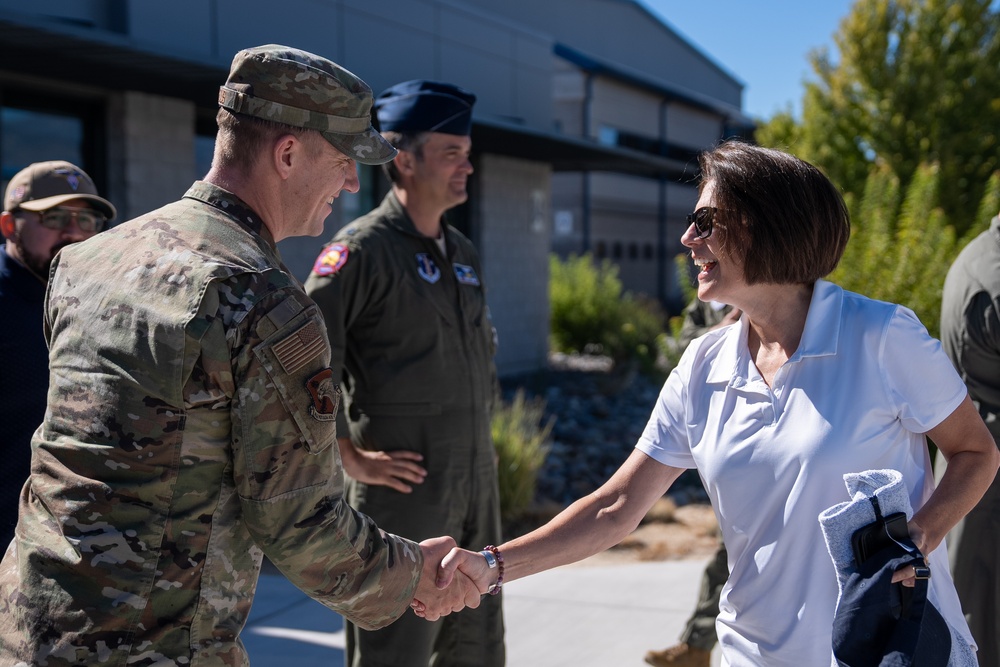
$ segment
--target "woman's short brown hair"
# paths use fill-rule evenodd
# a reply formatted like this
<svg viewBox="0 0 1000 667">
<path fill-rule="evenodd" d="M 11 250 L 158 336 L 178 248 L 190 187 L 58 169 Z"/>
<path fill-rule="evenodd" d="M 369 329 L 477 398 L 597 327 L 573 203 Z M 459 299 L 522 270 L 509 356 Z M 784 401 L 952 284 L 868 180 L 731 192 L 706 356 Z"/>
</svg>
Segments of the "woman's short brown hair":
<svg viewBox="0 0 1000 667">
<path fill-rule="evenodd" d="M 710 182 L 713 187 L 713 206 L 717 209 L 715 217 L 722 250 L 743 262 L 746 283 L 811 283 L 833 271 L 841 258 L 850 236 L 850 220 L 844 200 L 833 183 L 814 166 L 787 153 L 738 141 L 728 141 L 700 156 L 701 190 Z"/>
</svg>

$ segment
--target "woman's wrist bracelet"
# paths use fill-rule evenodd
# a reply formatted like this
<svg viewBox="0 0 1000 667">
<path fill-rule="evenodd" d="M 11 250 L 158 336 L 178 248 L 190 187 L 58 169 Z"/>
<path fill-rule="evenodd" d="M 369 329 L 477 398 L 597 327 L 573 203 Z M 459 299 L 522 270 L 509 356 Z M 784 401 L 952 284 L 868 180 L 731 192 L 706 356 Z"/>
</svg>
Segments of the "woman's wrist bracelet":
<svg viewBox="0 0 1000 667">
<path fill-rule="evenodd" d="M 496 568 L 498 571 L 497 581 L 488 588 L 487 593 L 494 596 L 500 592 L 504 577 L 504 559 L 498 547 L 489 544 L 481 553 L 485 558 L 490 569 Z"/>
</svg>

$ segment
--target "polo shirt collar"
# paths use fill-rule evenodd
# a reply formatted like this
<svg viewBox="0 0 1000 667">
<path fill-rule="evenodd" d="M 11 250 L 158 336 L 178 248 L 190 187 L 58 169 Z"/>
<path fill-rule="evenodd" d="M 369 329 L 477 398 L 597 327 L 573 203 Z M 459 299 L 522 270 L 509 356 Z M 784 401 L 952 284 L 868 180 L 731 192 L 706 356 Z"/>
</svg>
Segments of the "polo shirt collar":
<svg viewBox="0 0 1000 667">
<path fill-rule="evenodd" d="M 807 357 L 818 357 L 835 355 L 838 348 L 844 293 L 842 288 L 825 280 L 817 280 L 814 286 L 803 334 L 798 348 L 788 362 L 794 362 Z M 727 383 L 742 378 L 742 385 L 749 380 L 747 370 L 751 365 L 747 340 L 747 318 L 745 313 L 721 341 L 719 352 L 709 371 L 707 381 Z"/>
</svg>

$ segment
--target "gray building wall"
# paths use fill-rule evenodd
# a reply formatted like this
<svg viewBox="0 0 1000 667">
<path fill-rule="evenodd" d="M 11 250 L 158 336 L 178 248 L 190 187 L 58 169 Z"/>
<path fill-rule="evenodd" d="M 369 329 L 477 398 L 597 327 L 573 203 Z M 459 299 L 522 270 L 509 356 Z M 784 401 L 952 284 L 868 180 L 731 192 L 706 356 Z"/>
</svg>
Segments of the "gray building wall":
<svg viewBox="0 0 1000 667">
<path fill-rule="evenodd" d="M 487 298 L 499 339 L 497 364 L 506 374 L 521 373 L 539 368 L 539 360 L 546 360 L 549 328 L 548 257 L 551 242 L 550 167 L 541 163 L 487 154 L 479 163 L 480 186 L 475 207 L 481 222 L 480 249 L 488 291 Z"/>
<path fill-rule="evenodd" d="M 198 176 L 195 171 L 194 131 L 195 123 L 195 105 L 189 101 L 131 91 L 111 95 L 109 102 L 109 180 L 110 186 L 109 197 L 114 201 L 119 212 L 119 221 L 127 220 L 179 199 Z"/>
<path fill-rule="evenodd" d="M 475 5 L 496 14 L 551 35 L 559 42 L 573 46 L 597 58 L 616 64 L 639 75 L 659 81 L 667 85 L 732 106 L 735 111 L 741 107 L 742 83 L 713 60 L 633 0 L 464 0 L 467 5 Z"/>
<path fill-rule="evenodd" d="M 259 44 L 286 43 L 326 56 L 358 73 L 376 92 L 411 77 L 451 81 L 477 93 L 476 122 L 604 142 L 604 127 L 664 139 L 697 150 L 718 140 L 724 114 L 664 98 L 635 81 L 649 81 L 738 112 L 742 85 L 637 3 L 626 0 L 291 0 L 175 0 L 169 3 L 129 0 L 0 0 L 0 30 L 39 30 L 68 66 L 37 71 L 0 59 L 0 104 L 10 86 L 102 106 L 104 155 L 97 160 L 109 198 L 119 207 L 120 219 L 128 219 L 177 199 L 205 169 L 194 153 L 216 110 L 213 89 L 163 91 L 158 77 L 188 70 L 202 77 L 217 70 L 220 85 L 236 50 Z M 498 366 L 502 375 L 530 370 L 545 364 L 548 334 L 548 252 L 581 245 L 585 221 L 591 240 L 623 243 L 622 274 L 628 287 L 655 293 L 658 273 L 644 248 L 662 231 L 661 211 L 666 210 L 670 239 L 679 236 L 684 215 L 697 197 L 692 185 L 601 173 L 554 172 L 544 156 L 533 160 L 487 153 L 473 146 L 477 168 L 470 211 L 471 235 L 481 251 L 493 317 L 501 338 Z M 305 278 L 323 243 L 372 202 L 346 194 L 337 201 L 322 238 L 287 239 L 279 246 L 292 273 Z M 90 49 L 91 55 L 123 53 L 126 64 L 114 63 L 121 78 L 80 75 L 75 56 Z M 617 73 L 592 75 L 555 53 L 560 43 L 612 65 Z M 627 250 L 633 242 L 639 250 L 632 263 Z M 365 169 L 362 174 L 370 189 L 374 172 Z"/>
<path fill-rule="evenodd" d="M 551 35 L 557 44 L 571 49 L 593 64 L 593 70 L 556 54 L 552 60 L 553 128 L 560 133 L 589 139 L 608 146 L 630 146 L 620 135 L 662 143 L 692 155 L 683 178 L 665 183 L 650 177 L 597 172 L 555 174 L 553 181 L 554 236 L 552 250 L 563 256 L 588 252 L 617 263 L 625 289 L 662 298 L 668 308 L 677 312 L 684 304 L 672 258 L 684 250 L 678 240 L 686 225 L 684 216 L 696 200 L 696 153 L 715 145 L 726 133 L 732 117 L 741 117 L 742 84 L 718 64 L 633 0 L 506 0 L 501 4 L 488 0 L 466 0 Z"/>
</svg>

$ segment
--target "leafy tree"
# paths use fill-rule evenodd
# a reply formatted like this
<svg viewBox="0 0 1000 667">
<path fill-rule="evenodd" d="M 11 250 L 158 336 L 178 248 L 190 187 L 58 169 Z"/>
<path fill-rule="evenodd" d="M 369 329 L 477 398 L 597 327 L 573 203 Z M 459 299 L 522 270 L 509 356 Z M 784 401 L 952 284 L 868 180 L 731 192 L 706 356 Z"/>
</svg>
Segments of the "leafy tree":
<svg viewBox="0 0 1000 667">
<path fill-rule="evenodd" d="M 941 295 L 945 275 L 961 246 L 943 211 L 936 204 L 940 191 L 940 171 L 936 165 L 919 165 L 905 193 L 902 197 L 898 177 L 886 167 L 872 169 L 861 199 L 849 195 L 847 202 L 853 219 L 863 219 L 865 224 L 852 228 L 852 236 L 841 263 L 830 279 L 847 289 L 878 299 L 905 305 L 913 310 L 933 336 L 938 336 Z"/>
<path fill-rule="evenodd" d="M 777 112 L 766 121 L 757 127 L 755 134 L 755 140 L 762 146 L 773 148 L 801 156 L 802 145 L 802 126 L 795 118 L 793 112 L 790 107 L 782 111 Z"/>
<path fill-rule="evenodd" d="M 862 193 L 872 164 L 891 171 L 906 190 L 921 164 L 939 164 L 940 204 L 947 216 L 963 231 L 973 224 L 989 176 L 1000 167 L 1000 7 L 992 0 L 857 0 L 834 37 L 840 56 L 836 62 L 825 49 L 815 52 L 810 58 L 817 80 L 806 84 L 800 134 L 784 133 L 794 139 L 792 151 L 819 166 L 847 193 Z M 761 138 L 773 141 L 769 122 Z M 786 118 L 771 119 L 779 128 Z"/>
</svg>

